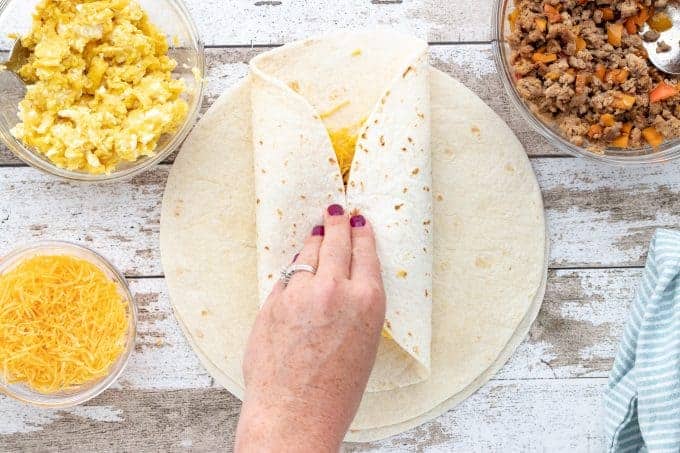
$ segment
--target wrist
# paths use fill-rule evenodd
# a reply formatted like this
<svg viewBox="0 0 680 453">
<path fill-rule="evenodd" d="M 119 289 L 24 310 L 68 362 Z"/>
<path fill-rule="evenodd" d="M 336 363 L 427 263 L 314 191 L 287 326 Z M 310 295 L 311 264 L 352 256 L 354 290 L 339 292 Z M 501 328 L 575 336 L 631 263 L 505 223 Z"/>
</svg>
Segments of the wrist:
<svg viewBox="0 0 680 453">
<path fill-rule="evenodd" d="M 238 426 L 236 444 L 236 453 L 276 451 L 317 452 L 338 452 L 340 447 L 346 428 L 333 418 L 325 415 L 305 402 L 297 399 L 277 398 L 275 402 L 253 397 L 245 397 Z"/>
</svg>

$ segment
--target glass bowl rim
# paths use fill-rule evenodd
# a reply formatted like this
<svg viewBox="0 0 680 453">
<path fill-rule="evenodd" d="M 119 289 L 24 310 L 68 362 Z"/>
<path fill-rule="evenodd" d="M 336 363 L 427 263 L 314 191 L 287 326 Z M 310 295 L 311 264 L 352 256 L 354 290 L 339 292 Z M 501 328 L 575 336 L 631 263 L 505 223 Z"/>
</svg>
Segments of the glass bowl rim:
<svg viewBox="0 0 680 453">
<path fill-rule="evenodd" d="M 680 158 L 680 139 L 669 140 L 666 144 L 665 149 L 657 151 L 649 146 L 634 149 L 645 153 L 627 156 L 619 151 L 615 154 L 597 153 L 583 147 L 575 145 L 569 141 L 547 124 L 538 118 L 530 109 L 521 97 L 512 81 L 513 77 L 507 64 L 505 43 L 502 34 L 506 24 L 505 12 L 510 0 L 494 0 L 494 8 L 491 15 L 492 49 L 496 68 L 507 95 L 515 108 L 537 133 L 542 136 L 553 146 L 559 150 L 572 156 L 583 157 L 589 160 L 616 166 L 634 166 L 664 163 Z M 607 148 L 607 150 L 617 150 L 614 148 Z"/>
<path fill-rule="evenodd" d="M 26 391 L 19 393 L 11 389 L 9 384 L 0 376 L 0 394 L 4 394 L 18 401 L 26 403 L 36 407 L 65 409 L 80 405 L 98 396 L 112 386 L 119 378 L 128 366 L 130 359 L 135 348 L 138 324 L 138 310 L 135 300 L 125 276 L 107 259 L 97 252 L 86 246 L 68 241 L 47 240 L 36 242 L 16 248 L 0 257 L 0 275 L 8 262 L 15 264 L 21 261 L 24 256 L 43 256 L 52 249 L 63 249 L 63 255 L 77 257 L 88 261 L 113 276 L 115 282 L 124 297 L 128 302 L 128 330 L 126 334 L 126 348 L 112 365 L 110 371 L 107 375 L 92 382 L 84 384 L 72 394 L 65 396 L 56 396 L 40 393 L 25 386 Z M 76 254 L 75 252 L 84 253 L 85 257 Z M 30 395 L 36 395 L 35 399 L 31 399 Z"/>
<path fill-rule="evenodd" d="M 178 149 L 186 139 L 196 123 L 201 109 L 205 91 L 205 47 L 197 28 L 196 24 L 183 1 L 179 0 L 163 0 L 178 9 L 187 27 L 192 43 L 195 47 L 197 66 L 200 76 L 196 78 L 197 86 L 196 94 L 197 100 L 194 106 L 188 113 L 180 129 L 172 134 L 172 138 L 165 146 L 163 150 L 144 160 L 138 166 L 134 163 L 128 168 L 108 174 L 98 175 L 61 168 L 42 158 L 34 151 L 22 144 L 6 131 L 0 129 L 0 138 L 13 154 L 24 163 L 46 174 L 68 181 L 82 183 L 104 183 L 129 179 L 156 166 Z M 19 0 L 0 0 L 0 19 L 10 4 Z"/>
</svg>

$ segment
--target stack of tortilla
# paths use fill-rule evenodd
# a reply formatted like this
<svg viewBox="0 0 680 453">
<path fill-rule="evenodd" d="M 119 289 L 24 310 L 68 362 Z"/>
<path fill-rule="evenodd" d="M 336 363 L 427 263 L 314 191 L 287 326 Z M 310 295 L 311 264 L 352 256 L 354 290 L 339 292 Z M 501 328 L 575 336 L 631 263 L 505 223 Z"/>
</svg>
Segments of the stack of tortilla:
<svg viewBox="0 0 680 453">
<path fill-rule="evenodd" d="M 387 296 L 387 315 L 376 364 L 347 441 L 375 440 L 409 429 L 441 414 L 474 392 L 499 369 L 526 334 L 539 309 L 545 288 L 547 243 L 540 190 L 522 146 L 499 117 L 460 83 L 429 66 L 426 43 L 387 30 L 342 34 L 295 43 L 260 55 L 251 62 L 251 74 L 217 101 L 188 139 L 171 172 L 163 204 L 161 242 L 164 268 L 176 314 L 196 352 L 215 379 L 240 399 L 245 391 L 241 369 L 246 340 L 258 310 L 283 269 L 291 260 L 327 206 L 335 202 L 369 218 L 374 224 Z"/>
</svg>

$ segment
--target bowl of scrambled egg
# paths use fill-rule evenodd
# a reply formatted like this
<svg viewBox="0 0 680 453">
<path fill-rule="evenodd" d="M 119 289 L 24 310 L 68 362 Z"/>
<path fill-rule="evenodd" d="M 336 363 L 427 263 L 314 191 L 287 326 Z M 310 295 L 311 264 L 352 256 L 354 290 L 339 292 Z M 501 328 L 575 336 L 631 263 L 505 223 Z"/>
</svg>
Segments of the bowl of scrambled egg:
<svg viewBox="0 0 680 453">
<path fill-rule="evenodd" d="M 179 147 L 195 123 L 203 96 L 205 67 L 203 47 L 195 25 L 181 0 L 17 0 L 0 3 L 0 49 L 6 53 L 19 42 L 29 57 L 14 71 L 0 70 L 0 90 L 6 94 L 0 101 L 0 137 L 14 153 L 26 163 L 51 174 L 71 180 L 104 181 L 128 177 L 147 169 L 166 158 Z"/>
</svg>

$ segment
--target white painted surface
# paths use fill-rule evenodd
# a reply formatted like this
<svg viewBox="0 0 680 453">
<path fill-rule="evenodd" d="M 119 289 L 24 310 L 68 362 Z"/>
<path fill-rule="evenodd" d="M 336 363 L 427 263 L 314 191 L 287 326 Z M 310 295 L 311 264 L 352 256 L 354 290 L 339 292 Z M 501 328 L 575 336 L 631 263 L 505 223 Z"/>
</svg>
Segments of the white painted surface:
<svg viewBox="0 0 680 453">
<path fill-rule="evenodd" d="M 526 146 L 544 192 L 552 244 L 551 267 L 546 302 L 530 334 L 496 378 L 458 408 L 424 426 L 382 442 L 350 447 L 350 451 L 503 452 L 510 451 L 589 452 L 602 451 L 600 400 L 652 232 L 657 227 L 677 227 L 680 222 L 680 164 L 638 169 L 609 168 L 562 156 L 528 127 L 508 103 L 496 74 L 488 42 L 492 1 L 409 0 L 386 2 L 363 0 L 274 1 L 236 0 L 188 0 L 188 5 L 207 44 L 220 47 L 207 50 L 209 72 L 205 108 L 227 87 L 246 73 L 246 62 L 263 49 L 248 49 L 249 44 L 281 43 L 334 29 L 389 24 L 436 42 L 452 42 L 431 47 L 433 64 L 460 79 L 504 117 Z M 139 344 L 129 366 L 115 387 L 84 407 L 62 411 L 41 411 L 0 396 L 0 451 L 57 450 L 211 451 L 230 448 L 239 407 L 237 400 L 215 386 L 186 342 L 172 314 L 160 266 L 158 246 L 159 209 L 169 163 L 125 183 L 103 186 L 75 185 L 54 180 L 25 167 L 0 146 L 0 253 L 38 239 L 66 239 L 95 247 L 129 275 L 145 277 L 131 280 L 140 307 Z"/>
</svg>

